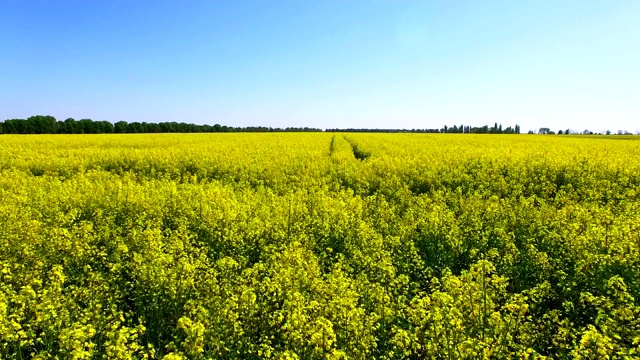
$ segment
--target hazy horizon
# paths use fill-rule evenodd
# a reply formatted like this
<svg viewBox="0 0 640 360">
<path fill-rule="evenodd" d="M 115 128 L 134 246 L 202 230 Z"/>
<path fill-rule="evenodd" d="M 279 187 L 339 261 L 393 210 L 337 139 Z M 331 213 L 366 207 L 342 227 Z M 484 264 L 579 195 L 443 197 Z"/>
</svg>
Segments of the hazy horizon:
<svg viewBox="0 0 640 360">
<path fill-rule="evenodd" d="M 225 2 L 115 1 L 9 1 L 0 14 L 0 84 L 0 120 L 50 114 L 60 120 L 68 118 L 135 122 L 179 122 L 241 126 L 340 128 L 439 128 L 445 125 L 520 125 L 523 132 L 548 126 L 551 130 L 640 131 L 640 3 L 627 1 L 450 2 L 332 1 Z"/>
</svg>

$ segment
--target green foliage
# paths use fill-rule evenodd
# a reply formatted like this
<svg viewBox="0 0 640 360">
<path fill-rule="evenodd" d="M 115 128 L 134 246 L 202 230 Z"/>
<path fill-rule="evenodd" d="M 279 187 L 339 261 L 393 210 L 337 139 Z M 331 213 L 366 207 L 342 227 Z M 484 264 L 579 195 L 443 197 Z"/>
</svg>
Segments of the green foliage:
<svg viewBox="0 0 640 360">
<path fill-rule="evenodd" d="M 323 130 L 314 128 L 288 128 L 284 129 L 263 127 L 230 127 L 217 124 L 213 126 L 171 122 L 158 123 L 136 122 L 128 123 L 124 121 L 119 121 L 114 124 L 108 121 L 94 121 L 90 119 L 84 119 L 77 121 L 71 117 L 63 121 L 58 121 L 52 116 L 37 115 L 26 119 L 10 119 L 0 122 L 0 134 L 98 134 L 121 133 L 187 133 L 238 132 L 318 132 Z"/>
</svg>

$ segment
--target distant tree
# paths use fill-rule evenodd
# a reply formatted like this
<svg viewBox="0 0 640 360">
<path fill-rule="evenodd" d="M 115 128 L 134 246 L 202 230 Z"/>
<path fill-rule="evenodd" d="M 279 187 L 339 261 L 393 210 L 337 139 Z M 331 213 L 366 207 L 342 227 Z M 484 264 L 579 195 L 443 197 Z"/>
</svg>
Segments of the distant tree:
<svg viewBox="0 0 640 360">
<path fill-rule="evenodd" d="M 563 130 L 559 130 L 558 133 L 560 135 L 564 134 L 563 133 Z"/>
<path fill-rule="evenodd" d="M 57 133 L 58 128 L 56 119 L 52 116 L 47 116 L 37 115 L 28 118 L 26 124 L 29 130 L 29 133 L 36 134 L 53 134 Z"/>
<path fill-rule="evenodd" d="M 127 131 L 127 122 L 125 121 L 118 121 L 114 126 L 114 132 L 117 133 L 126 133 Z"/>
<path fill-rule="evenodd" d="M 86 134 L 97 134 L 99 129 L 97 125 L 90 119 L 82 119 L 77 122 L 77 125 L 80 130 L 81 128 L 81 133 Z"/>
<path fill-rule="evenodd" d="M 137 122 L 132 122 L 127 125 L 127 133 L 138 133 L 142 132 L 142 127 L 141 123 Z"/>
<path fill-rule="evenodd" d="M 8 134 L 14 134 L 16 133 L 15 124 L 15 120 L 8 119 L 4 121 L 3 126 L 3 133 Z"/>
<path fill-rule="evenodd" d="M 76 120 L 72 118 L 67 118 L 64 122 L 65 126 L 65 130 L 67 134 L 74 134 L 78 133 L 78 129 Z"/>
<path fill-rule="evenodd" d="M 57 124 L 57 133 L 60 134 L 67 134 L 66 125 L 64 121 L 58 121 Z"/>
<path fill-rule="evenodd" d="M 8 124 L 10 129 L 11 129 L 11 133 L 18 134 L 34 134 L 35 130 L 33 127 L 33 123 L 25 119 L 14 119 L 5 121 L 6 124 Z"/>
<path fill-rule="evenodd" d="M 111 122 L 102 120 L 104 121 L 102 121 L 96 122 L 96 127 L 98 131 L 98 133 L 103 133 L 107 134 L 116 132 L 115 131 L 115 127 Z"/>
<path fill-rule="evenodd" d="M 145 132 L 150 133 L 157 133 L 161 132 L 159 125 L 155 123 L 147 123 L 146 126 Z"/>
<path fill-rule="evenodd" d="M 4 122 L 4 132 L 8 134 L 27 134 L 28 132 L 27 121 L 24 119 L 9 119 Z"/>
</svg>

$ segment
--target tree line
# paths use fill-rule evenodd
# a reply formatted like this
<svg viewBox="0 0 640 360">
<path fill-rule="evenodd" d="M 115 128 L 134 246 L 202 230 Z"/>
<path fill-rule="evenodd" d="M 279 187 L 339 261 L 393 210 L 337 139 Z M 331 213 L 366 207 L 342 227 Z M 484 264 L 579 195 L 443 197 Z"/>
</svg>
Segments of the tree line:
<svg viewBox="0 0 640 360">
<path fill-rule="evenodd" d="M 37 115 L 24 119 L 10 119 L 0 122 L 0 134 L 96 134 L 119 133 L 202 133 L 225 132 L 319 132 L 323 129 L 303 127 L 276 128 L 259 126 L 255 127 L 234 127 L 217 124 L 213 125 L 202 125 L 180 122 L 166 122 L 156 123 L 119 121 L 114 124 L 108 121 L 96 121 L 89 119 L 76 120 L 71 117 L 61 122 L 52 116 Z"/>
<path fill-rule="evenodd" d="M 95 134 L 118 133 L 207 133 L 230 132 L 321 132 L 323 129 L 304 127 L 298 127 L 276 128 L 260 126 L 242 127 L 234 127 L 217 124 L 213 125 L 202 125 L 180 122 L 164 122 L 156 123 L 119 121 L 114 124 L 108 121 L 96 121 L 89 119 L 74 120 L 72 117 L 60 122 L 53 116 L 36 115 L 25 119 L 10 119 L 0 122 L 0 134 Z M 501 124 L 495 123 L 493 127 L 488 126 L 476 127 L 457 125 L 450 127 L 446 125 L 439 129 L 373 129 L 365 128 L 355 129 L 351 128 L 343 129 L 326 129 L 325 132 L 363 132 L 412 133 L 461 133 L 492 134 L 520 134 L 520 126 L 503 128 Z"/>
<path fill-rule="evenodd" d="M 327 129 L 326 132 L 372 132 L 395 133 L 464 133 L 487 134 L 520 134 L 520 126 L 516 124 L 515 127 L 508 127 L 503 129 L 502 125 L 495 123 L 493 127 L 487 125 L 480 127 L 474 127 L 461 125 L 459 126 L 455 125 L 451 127 L 446 125 L 439 129 L 374 129 L 362 128 L 356 129 L 352 128 L 344 129 Z"/>
</svg>

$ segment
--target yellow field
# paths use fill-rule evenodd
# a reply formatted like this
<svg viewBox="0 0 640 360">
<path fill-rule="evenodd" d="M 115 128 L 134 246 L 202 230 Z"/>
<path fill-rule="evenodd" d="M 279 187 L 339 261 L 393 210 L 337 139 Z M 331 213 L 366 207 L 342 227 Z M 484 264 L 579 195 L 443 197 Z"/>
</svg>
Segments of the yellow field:
<svg viewBox="0 0 640 360">
<path fill-rule="evenodd" d="M 95 135 L 2 135 L 0 144 L 0 358 L 117 358 L 309 359 L 494 358 L 547 356 L 551 358 L 634 358 L 640 349 L 640 136 L 581 137 L 524 135 L 300 133 L 230 134 Z"/>
</svg>

